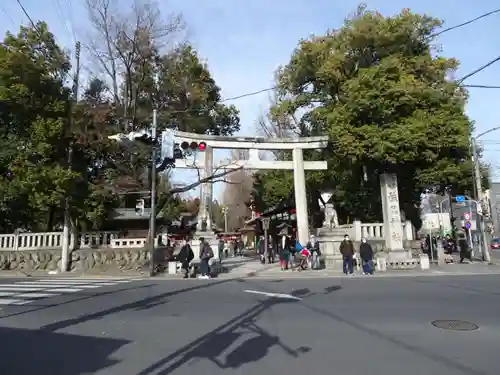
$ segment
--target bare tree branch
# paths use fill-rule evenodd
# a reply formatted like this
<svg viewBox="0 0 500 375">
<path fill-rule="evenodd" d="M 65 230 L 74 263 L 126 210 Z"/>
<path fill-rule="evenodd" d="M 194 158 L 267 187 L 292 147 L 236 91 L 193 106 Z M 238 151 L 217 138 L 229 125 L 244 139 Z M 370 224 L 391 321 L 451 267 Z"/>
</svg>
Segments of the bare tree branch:
<svg viewBox="0 0 500 375">
<path fill-rule="evenodd" d="M 137 108 L 138 100 L 152 74 L 150 67 L 155 65 L 156 58 L 159 51 L 174 44 L 185 27 L 181 14 L 170 14 L 164 18 L 153 0 L 135 0 L 131 10 L 125 11 L 119 2 L 115 0 L 86 0 L 86 6 L 93 32 L 86 44 L 88 50 L 102 73 L 106 75 L 108 83 L 111 88 L 114 105 L 121 105 L 124 126 L 128 126 L 128 120 L 135 124 L 137 117 Z"/>
</svg>

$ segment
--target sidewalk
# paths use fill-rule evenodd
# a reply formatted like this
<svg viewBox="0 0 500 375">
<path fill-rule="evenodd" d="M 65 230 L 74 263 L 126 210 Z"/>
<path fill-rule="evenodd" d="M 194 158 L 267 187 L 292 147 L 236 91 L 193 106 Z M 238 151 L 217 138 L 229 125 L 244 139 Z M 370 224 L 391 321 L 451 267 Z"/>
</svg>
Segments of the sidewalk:
<svg viewBox="0 0 500 375">
<path fill-rule="evenodd" d="M 229 270 L 229 272 L 220 274 L 217 278 L 221 279 L 240 278 L 279 279 L 302 279 L 319 278 L 346 277 L 340 269 L 305 270 L 301 271 L 291 270 L 281 271 L 279 264 L 262 264 L 257 260 L 242 261 L 240 265 Z M 489 265 L 484 263 L 476 262 L 471 264 L 449 264 L 442 267 L 432 266 L 430 270 L 412 269 L 414 270 L 388 270 L 385 272 L 377 272 L 371 277 L 416 277 L 429 276 L 492 275 L 500 274 L 500 266 L 494 265 Z M 368 277 L 357 270 L 352 277 Z"/>
</svg>

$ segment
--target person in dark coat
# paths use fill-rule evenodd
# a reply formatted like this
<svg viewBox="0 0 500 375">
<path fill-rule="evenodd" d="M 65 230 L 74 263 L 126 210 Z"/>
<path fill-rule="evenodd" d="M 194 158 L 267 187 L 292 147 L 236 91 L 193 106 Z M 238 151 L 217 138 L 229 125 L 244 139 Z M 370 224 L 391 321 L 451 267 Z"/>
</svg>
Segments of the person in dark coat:
<svg viewBox="0 0 500 375">
<path fill-rule="evenodd" d="M 472 256 L 468 241 L 466 235 L 460 233 L 458 241 L 458 245 L 460 250 L 460 263 L 463 263 L 465 259 L 469 260 L 469 262 L 472 262 Z"/>
<path fill-rule="evenodd" d="M 290 259 L 290 255 L 291 247 L 295 247 L 295 245 L 290 235 L 286 235 L 282 237 L 280 246 L 279 251 L 279 256 L 281 269 L 282 271 L 287 270 L 288 270 L 288 267 Z"/>
<path fill-rule="evenodd" d="M 188 278 L 189 276 L 190 263 L 194 258 L 194 253 L 191 248 L 188 241 L 184 240 L 180 251 L 178 255 L 177 256 L 177 260 L 181 262 L 181 268 L 185 270 L 185 273 L 184 278 Z"/>
<path fill-rule="evenodd" d="M 362 238 L 361 245 L 360 244 L 359 254 L 362 262 L 363 274 L 368 275 L 374 274 L 373 273 L 373 250 L 371 245 L 367 242 L 366 238 Z"/>
<path fill-rule="evenodd" d="M 355 250 L 354 251 L 354 246 L 348 235 L 346 234 L 343 241 L 341 242 L 340 247 L 340 252 L 343 258 L 343 272 L 346 276 L 348 274 L 352 275 L 353 273 L 353 262 Z"/>
</svg>

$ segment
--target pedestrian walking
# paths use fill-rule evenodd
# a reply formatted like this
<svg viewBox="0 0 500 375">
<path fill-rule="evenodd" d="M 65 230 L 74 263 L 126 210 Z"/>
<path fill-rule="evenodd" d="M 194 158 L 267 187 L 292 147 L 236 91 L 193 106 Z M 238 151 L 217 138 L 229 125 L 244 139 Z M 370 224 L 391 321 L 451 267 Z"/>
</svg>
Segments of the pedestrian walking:
<svg viewBox="0 0 500 375">
<path fill-rule="evenodd" d="M 177 260 L 182 263 L 181 264 L 181 268 L 185 271 L 184 278 L 189 278 L 189 274 L 190 264 L 191 262 L 194 258 L 194 254 L 188 241 L 184 240 L 182 244 L 181 250 L 177 256 Z"/>
<path fill-rule="evenodd" d="M 460 263 L 463 263 L 465 259 L 469 260 L 470 263 L 472 263 L 472 253 L 470 248 L 466 237 L 463 233 L 459 235 L 458 243 L 460 250 Z"/>
<path fill-rule="evenodd" d="M 347 274 L 352 275 L 353 273 L 353 262 L 355 251 L 354 246 L 348 235 L 346 234 L 343 240 L 340 245 L 340 252 L 343 258 L 343 272 L 346 276 Z"/>
<path fill-rule="evenodd" d="M 372 247 L 367 241 L 366 238 L 362 238 L 359 253 L 361 259 L 363 272 L 364 275 L 372 275 L 373 273 L 373 255 L 374 255 Z"/>
<path fill-rule="evenodd" d="M 212 249 L 208 243 L 202 236 L 200 239 L 200 250 L 199 254 L 200 262 L 200 270 L 201 274 L 199 278 L 202 279 L 209 279 L 210 277 L 210 268 L 209 263 L 210 259 L 214 257 L 214 254 Z"/>
</svg>

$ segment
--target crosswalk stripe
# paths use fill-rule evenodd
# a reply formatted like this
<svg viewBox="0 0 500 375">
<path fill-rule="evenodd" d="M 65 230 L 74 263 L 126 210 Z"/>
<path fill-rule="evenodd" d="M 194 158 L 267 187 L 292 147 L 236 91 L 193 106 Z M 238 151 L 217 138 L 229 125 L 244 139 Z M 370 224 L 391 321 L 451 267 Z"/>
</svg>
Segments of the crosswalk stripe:
<svg viewBox="0 0 500 375">
<path fill-rule="evenodd" d="M 53 292 L 68 293 L 72 293 L 76 292 L 83 291 L 83 289 L 73 288 L 56 288 L 54 289 L 49 289 Z"/>
<path fill-rule="evenodd" d="M 43 298 L 52 297 L 60 295 L 59 293 L 53 294 L 55 293 L 25 293 L 21 294 L 16 294 L 15 297 L 18 298 Z"/>
<path fill-rule="evenodd" d="M 0 284 L 0 306 L 17 306 L 26 305 L 32 302 L 41 300 L 41 299 L 54 297 L 83 291 L 91 289 L 101 288 L 107 286 L 115 286 L 133 281 L 135 279 L 113 278 L 70 278 L 72 277 L 62 278 L 54 277 L 50 278 L 32 279 L 27 281 L 21 280 L 16 281 L 11 284 Z"/>
<path fill-rule="evenodd" d="M 38 287 L 26 286 L 16 286 L 14 283 L 13 285 L 7 286 L 2 286 L 0 287 L 0 291 L 7 291 L 5 292 L 12 291 L 28 291 L 26 292 L 33 291 L 40 291 L 46 289 L 46 287 L 41 287 L 43 288 Z"/>
<path fill-rule="evenodd" d="M 124 283 L 132 281 L 132 279 L 110 279 L 112 278 L 104 279 L 96 279 L 88 278 L 90 279 L 76 278 L 65 278 L 56 277 L 52 278 L 41 278 L 36 280 L 41 281 L 52 281 L 75 282 L 89 283 L 90 282 L 94 283 L 98 283 L 117 282 Z"/>
<path fill-rule="evenodd" d="M 0 299 L 0 305 L 23 305 L 27 304 L 31 302 L 31 300 L 27 300 L 11 299 Z"/>
<path fill-rule="evenodd" d="M 22 282 L 23 284 L 22 285 L 36 286 L 39 287 L 48 286 L 46 287 L 55 286 L 53 285 L 58 286 L 73 285 L 77 286 L 84 285 L 89 285 L 89 283 L 81 283 L 63 282 L 57 281 L 47 282 L 43 282 L 31 281 L 29 282 Z M 99 284 L 95 284 L 91 285 L 94 287 L 111 286 L 117 285 L 117 283 L 97 283 Z"/>
</svg>

